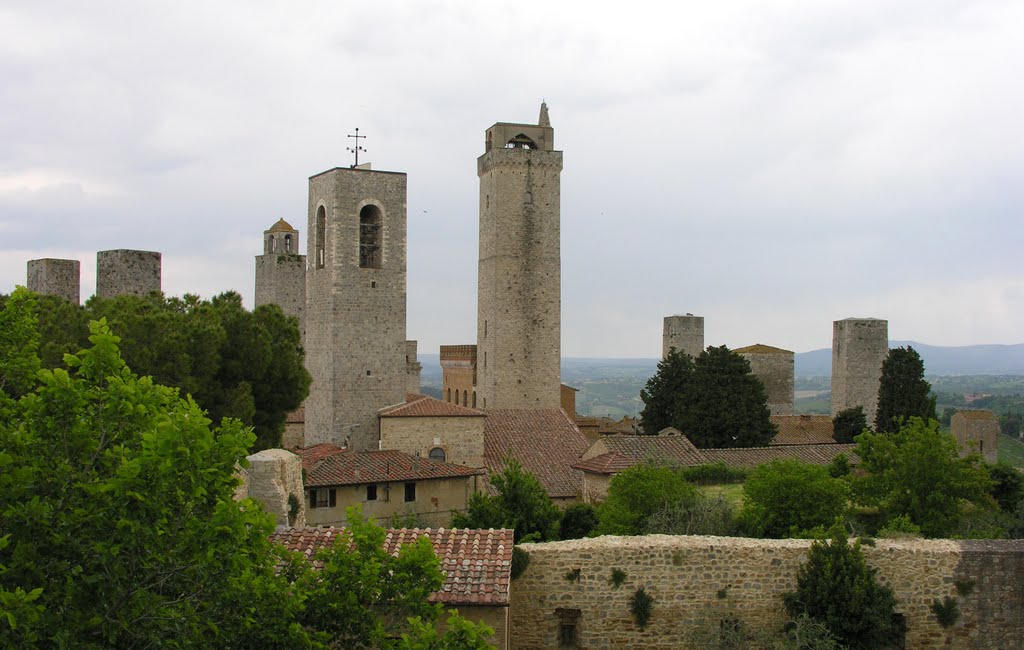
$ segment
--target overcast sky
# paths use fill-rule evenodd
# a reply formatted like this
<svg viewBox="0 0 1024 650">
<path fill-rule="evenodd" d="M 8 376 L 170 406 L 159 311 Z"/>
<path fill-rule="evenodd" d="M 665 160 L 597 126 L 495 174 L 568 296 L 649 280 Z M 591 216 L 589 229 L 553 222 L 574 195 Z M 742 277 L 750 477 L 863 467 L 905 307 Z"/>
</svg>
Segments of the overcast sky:
<svg viewBox="0 0 1024 650">
<path fill-rule="evenodd" d="M 0 293 L 25 282 L 27 259 L 58 256 L 82 260 L 82 299 L 95 291 L 95 251 L 118 248 L 162 251 L 164 292 L 210 296 L 233 288 L 252 304 L 255 255 L 262 253 L 262 232 L 281 217 L 298 227 L 305 247 L 307 177 L 351 162 L 346 136 L 359 126 L 373 168 L 408 172 L 408 337 L 419 339 L 421 352 L 476 340 L 477 166 L 485 129 L 497 121 L 536 122 L 541 99 L 547 99 L 557 148 L 564 151 L 561 216 L 563 356 L 657 357 L 664 315 L 690 312 L 705 317 L 706 343 L 737 347 L 759 342 L 799 351 L 831 346 L 831 321 L 852 316 L 888 318 L 891 338 L 945 345 L 1024 342 L 1024 3 L 1019 0 L 802 0 L 695 2 L 209 2 L 51 2 L 7 0 L 0 6 Z"/>
</svg>

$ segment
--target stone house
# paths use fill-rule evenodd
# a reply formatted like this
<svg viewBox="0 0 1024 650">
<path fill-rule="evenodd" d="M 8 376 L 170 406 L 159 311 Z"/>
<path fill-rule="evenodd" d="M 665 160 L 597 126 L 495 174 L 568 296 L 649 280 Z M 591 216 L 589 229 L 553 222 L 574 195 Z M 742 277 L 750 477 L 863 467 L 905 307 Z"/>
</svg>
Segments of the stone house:
<svg viewBox="0 0 1024 650">
<path fill-rule="evenodd" d="M 363 451 L 336 447 L 326 442 L 297 451 L 303 465 L 307 525 L 344 525 L 346 518 L 345 509 L 352 505 L 361 505 L 364 517 L 386 523 L 393 516 L 415 515 L 418 522 L 434 526 L 448 524 L 452 511 L 465 511 L 471 495 L 482 487 L 482 470 L 414 456 L 393 450 Z"/>
<path fill-rule="evenodd" d="M 429 596 L 430 601 L 443 604 L 445 610 L 456 609 L 460 615 L 471 620 L 485 623 L 495 630 L 495 635 L 489 641 L 499 649 L 509 648 L 511 562 L 514 532 L 510 529 L 486 530 L 471 529 L 388 529 L 384 545 L 390 554 L 397 554 L 402 545 L 414 542 L 419 537 L 426 536 L 433 545 L 444 579 L 441 589 Z M 292 551 L 299 552 L 316 566 L 315 555 L 318 550 L 336 542 L 345 529 L 333 528 L 293 528 L 275 533 L 271 539 Z"/>
<path fill-rule="evenodd" d="M 999 420 L 993 412 L 986 410 L 960 410 L 951 417 L 951 431 L 956 440 L 962 457 L 970 453 L 978 453 L 986 462 L 996 463 L 998 454 L 998 436 L 1000 432 Z"/>
<path fill-rule="evenodd" d="M 833 422 L 831 417 L 827 415 L 800 414 L 798 415 L 771 415 L 770 420 L 777 428 L 777 433 L 769 444 L 773 445 L 831 444 L 835 442 L 833 435 Z"/>
<path fill-rule="evenodd" d="M 484 468 L 484 421 L 487 415 L 481 411 L 417 394 L 409 394 L 405 403 L 381 409 L 378 413 L 380 428 L 380 445 L 382 449 L 393 449 L 408 454 L 417 455 L 468 467 Z"/>
</svg>

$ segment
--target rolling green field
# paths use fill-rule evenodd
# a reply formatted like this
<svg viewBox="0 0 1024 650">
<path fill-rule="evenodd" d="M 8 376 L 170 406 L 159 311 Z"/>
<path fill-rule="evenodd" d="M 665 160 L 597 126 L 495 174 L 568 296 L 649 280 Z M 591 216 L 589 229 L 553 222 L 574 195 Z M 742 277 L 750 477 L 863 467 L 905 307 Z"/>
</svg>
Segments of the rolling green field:
<svg viewBox="0 0 1024 650">
<path fill-rule="evenodd" d="M 1005 435 L 998 435 L 998 460 L 1005 462 L 1019 468 L 1024 468 L 1024 443 Z"/>
<path fill-rule="evenodd" d="M 720 495 L 732 506 L 734 512 L 738 512 L 743 506 L 743 483 L 734 483 L 732 484 L 718 484 L 697 487 L 705 496 L 713 497 Z"/>
</svg>

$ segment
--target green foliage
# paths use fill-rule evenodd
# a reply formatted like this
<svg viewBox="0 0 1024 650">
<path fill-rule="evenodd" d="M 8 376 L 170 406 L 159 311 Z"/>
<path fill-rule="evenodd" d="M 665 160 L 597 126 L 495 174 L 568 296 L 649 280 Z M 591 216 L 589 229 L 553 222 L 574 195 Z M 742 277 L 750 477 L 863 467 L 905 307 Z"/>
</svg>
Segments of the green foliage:
<svg viewBox="0 0 1024 650">
<path fill-rule="evenodd" d="M 801 614 L 786 622 L 784 629 L 785 636 L 781 647 L 787 650 L 842 650 L 843 647 L 825 625 L 806 614 Z"/>
<path fill-rule="evenodd" d="M 950 628 L 959 620 L 960 614 L 957 599 L 947 595 L 943 600 L 935 599 L 930 608 L 942 628 Z"/>
<path fill-rule="evenodd" d="M 673 349 L 659 364 L 657 373 L 650 379 L 640 395 L 646 406 L 641 414 L 645 433 L 655 434 L 667 426 L 678 428 L 699 448 L 746 447 L 767 445 L 777 432 L 770 420 L 763 384 L 750 371 L 749 363 L 741 356 L 723 347 L 710 347 L 693 360 L 688 356 Z"/>
<path fill-rule="evenodd" d="M 411 529 L 420 527 L 419 519 L 415 513 L 411 512 L 402 513 L 400 512 L 395 512 L 388 518 L 388 528 L 403 529 L 401 528 Z"/>
<path fill-rule="evenodd" d="M 696 488 L 684 480 L 678 470 L 669 467 L 640 463 L 614 476 L 611 480 L 607 497 L 598 508 L 599 525 L 596 531 L 600 534 L 629 535 L 646 535 L 648 519 L 660 509 L 676 507 L 690 508 L 697 502 L 699 494 Z"/>
<path fill-rule="evenodd" d="M 898 515 L 887 522 L 877 533 L 878 537 L 885 538 L 911 538 L 920 537 L 921 533 L 920 527 L 912 522 L 907 515 Z"/>
<path fill-rule="evenodd" d="M 559 539 L 565 540 L 572 539 L 578 539 L 586 537 L 597 527 L 599 522 L 596 510 L 593 505 L 584 503 L 577 503 L 566 508 L 562 514 L 559 526 Z"/>
<path fill-rule="evenodd" d="M 0 407 L 24 395 L 34 387 L 40 364 L 37 354 L 39 339 L 33 314 L 35 307 L 35 295 L 20 286 L 5 302 L 4 308 L 0 313 Z"/>
<path fill-rule="evenodd" d="M 879 432 L 896 432 L 904 420 L 915 417 L 928 421 L 936 419 L 936 399 L 931 394 L 931 385 L 924 379 L 924 365 L 919 355 L 911 346 L 891 349 L 883 362 L 879 390 L 876 418 L 876 426 Z"/>
<path fill-rule="evenodd" d="M 794 618 L 804 614 L 825 625 L 838 641 L 852 648 L 874 649 L 888 646 L 895 631 L 892 618 L 895 608 L 895 600 L 891 589 L 878 583 L 875 577 L 876 571 L 866 564 L 858 542 L 850 546 L 842 526 L 834 525 L 831 530 L 831 542 L 821 539 L 812 543 L 806 563 L 799 568 L 796 591 L 784 595 L 784 604 L 790 616 Z"/>
<path fill-rule="evenodd" d="M 1024 497 L 1024 475 L 1014 467 L 1004 462 L 997 462 L 996 464 L 987 466 L 992 484 L 990 494 L 1004 512 L 1013 512 Z"/>
<path fill-rule="evenodd" d="M 862 406 L 856 406 L 841 411 L 834 416 L 833 421 L 833 439 L 839 443 L 852 443 L 855 437 L 868 428 L 866 417 Z"/>
<path fill-rule="evenodd" d="M 512 579 L 517 579 L 523 574 L 528 567 L 530 562 L 530 556 L 528 552 L 519 547 L 513 547 L 511 564 L 510 569 L 510 574 Z"/>
<path fill-rule="evenodd" d="M 956 530 L 966 501 L 982 508 L 991 508 L 989 493 L 991 485 L 987 470 L 981 466 L 977 457 L 960 458 L 953 436 L 939 432 L 937 420 L 926 424 L 919 418 L 913 417 L 897 433 L 888 434 L 866 432 L 858 437 L 857 453 L 861 460 L 860 467 L 866 474 L 853 479 L 854 497 L 857 503 L 878 508 L 886 521 L 905 514 L 928 537 L 942 537 Z"/>
<path fill-rule="evenodd" d="M 650 620 L 653 610 L 654 599 L 642 586 L 635 590 L 630 599 L 630 611 L 637 626 L 643 631 Z"/>
<path fill-rule="evenodd" d="M 976 585 L 976 581 L 972 579 L 956 579 L 954 582 L 955 587 L 958 594 L 964 597 L 970 596 L 973 592 Z"/>
<path fill-rule="evenodd" d="M 749 475 L 749 471 L 743 468 L 731 467 L 720 461 L 715 463 L 708 463 L 682 469 L 682 475 L 688 481 L 696 485 L 705 485 L 735 483 L 743 483 Z"/>
<path fill-rule="evenodd" d="M 515 541 L 519 542 L 532 534 L 538 542 L 554 538 L 561 515 L 544 488 L 533 474 L 525 470 L 516 459 L 506 458 L 503 472 L 490 475 L 491 484 L 498 494 L 475 493 L 470 499 L 466 513 L 453 513 L 452 525 L 456 527 L 483 528 L 514 528 Z"/>
<path fill-rule="evenodd" d="M 493 647 L 489 641 L 494 634 L 494 630 L 485 624 L 473 622 L 459 615 L 456 610 L 449 610 L 449 615 L 446 621 L 444 635 L 439 635 L 435 626 L 429 622 L 425 622 L 419 617 L 414 617 L 409 620 L 410 631 L 402 634 L 400 639 L 393 647 L 397 650 L 486 650 Z"/>
<path fill-rule="evenodd" d="M 658 363 L 657 371 L 648 381 L 639 394 L 645 406 L 640 414 L 645 434 L 655 435 L 666 427 L 676 426 L 676 412 L 680 397 L 688 391 L 691 385 L 694 366 L 693 357 L 673 347 L 667 356 Z"/>
<path fill-rule="evenodd" d="M 803 463 L 792 459 L 784 459 L 760 466 L 751 474 L 744 486 L 745 504 L 740 518 L 748 532 L 754 537 L 773 537 L 802 536 L 815 527 L 826 526 L 843 515 L 847 507 L 848 487 L 844 481 L 831 477 L 825 467 Z"/>
<path fill-rule="evenodd" d="M 842 478 L 850 475 L 852 468 L 848 457 L 844 454 L 841 453 L 836 455 L 827 467 L 828 474 L 834 478 Z"/>
<path fill-rule="evenodd" d="M 664 504 L 653 512 L 644 523 L 645 534 L 708 535 L 729 536 L 735 533 L 736 525 L 731 504 L 721 493 L 711 496 L 698 492 L 694 501 L 682 501 Z"/>
<path fill-rule="evenodd" d="M 610 574 L 609 583 L 615 588 L 620 588 L 627 578 L 627 573 L 621 569 L 613 567 Z"/>
</svg>

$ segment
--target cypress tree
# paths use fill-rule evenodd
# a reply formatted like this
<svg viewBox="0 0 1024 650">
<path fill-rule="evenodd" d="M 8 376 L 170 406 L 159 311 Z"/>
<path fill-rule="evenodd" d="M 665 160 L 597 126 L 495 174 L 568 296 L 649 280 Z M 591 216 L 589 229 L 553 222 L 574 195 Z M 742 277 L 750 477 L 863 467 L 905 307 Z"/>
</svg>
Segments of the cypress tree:
<svg viewBox="0 0 1024 650">
<path fill-rule="evenodd" d="M 936 418 L 935 397 L 931 395 L 931 384 L 924 379 L 924 365 L 920 356 L 910 345 L 903 347 L 891 349 L 883 363 L 876 416 L 876 427 L 879 432 L 894 432 L 899 430 L 901 421 L 916 416 L 927 422 Z"/>
</svg>

